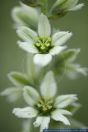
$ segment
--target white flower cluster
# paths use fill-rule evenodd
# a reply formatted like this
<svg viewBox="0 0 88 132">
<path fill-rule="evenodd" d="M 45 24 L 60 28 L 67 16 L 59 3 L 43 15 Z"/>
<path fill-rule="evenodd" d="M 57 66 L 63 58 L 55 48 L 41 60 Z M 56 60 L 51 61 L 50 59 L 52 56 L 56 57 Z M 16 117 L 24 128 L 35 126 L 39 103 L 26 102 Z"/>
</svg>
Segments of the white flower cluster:
<svg viewBox="0 0 88 132">
<path fill-rule="evenodd" d="M 35 4 L 34 1 L 29 1 L 29 3 L 35 6 L 35 8 L 29 6 L 24 4 L 21 2 L 19 7 L 14 8 L 12 12 L 12 16 L 14 21 L 15 21 L 16 32 L 20 39 L 18 42 L 19 47 L 28 53 L 28 59 L 30 63 L 31 64 L 27 64 L 28 71 L 29 72 L 25 74 L 18 72 L 11 72 L 8 76 L 10 80 L 13 84 L 14 86 L 5 90 L 1 93 L 1 95 L 6 96 L 9 100 L 11 102 L 17 101 L 18 99 L 23 97 L 26 103 L 27 103 L 27 107 L 21 108 L 14 108 L 13 110 L 13 114 L 20 118 L 26 118 L 31 120 L 33 119 L 34 121 L 32 125 L 34 125 L 34 127 L 40 127 L 40 132 L 43 132 L 43 129 L 45 129 L 49 128 L 51 121 L 59 122 L 65 125 L 71 125 L 71 123 L 69 119 L 73 114 L 79 107 L 80 106 L 76 101 L 78 100 L 77 95 L 73 94 L 61 95 L 56 94 L 58 93 L 56 82 L 57 77 L 61 76 L 61 75 L 65 74 L 71 78 L 75 78 L 79 72 L 84 75 L 87 75 L 87 68 L 81 68 L 80 65 L 73 63 L 76 58 L 80 50 L 78 49 L 67 49 L 67 46 L 63 45 L 71 38 L 72 34 L 72 33 L 68 31 L 62 31 L 58 30 L 55 32 L 52 30 L 55 29 L 51 26 L 50 19 L 55 15 L 62 15 L 68 12 L 69 11 L 74 11 L 79 9 L 84 5 L 82 4 L 77 4 L 79 0 L 55 0 L 55 2 L 51 5 L 50 9 L 47 9 L 47 5 L 45 10 L 41 7 L 48 4 L 48 0 L 44 4 L 43 2 L 45 1 L 37 0 Z M 28 1 L 22 0 L 24 3 L 28 2 Z M 39 90 L 39 86 L 40 84 L 40 88 Z M 29 131 L 23 130 L 27 132 Z"/>
</svg>

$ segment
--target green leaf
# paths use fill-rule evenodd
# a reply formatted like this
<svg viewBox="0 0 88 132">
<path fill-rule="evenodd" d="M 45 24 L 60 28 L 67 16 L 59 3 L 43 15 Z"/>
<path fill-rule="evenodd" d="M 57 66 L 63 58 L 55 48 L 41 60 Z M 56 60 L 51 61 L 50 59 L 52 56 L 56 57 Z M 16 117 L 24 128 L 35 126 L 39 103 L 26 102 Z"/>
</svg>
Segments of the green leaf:
<svg viewBox="0 0 88 132">
<path fill-rule="evenodd" d="M 8 76 L 11 82 L 16 86 L 20 86 L 29 85 L 29 81 L 27 76 L 26 75 L 19 72 L 12 72 L 8 74 Z"/>
</svg>

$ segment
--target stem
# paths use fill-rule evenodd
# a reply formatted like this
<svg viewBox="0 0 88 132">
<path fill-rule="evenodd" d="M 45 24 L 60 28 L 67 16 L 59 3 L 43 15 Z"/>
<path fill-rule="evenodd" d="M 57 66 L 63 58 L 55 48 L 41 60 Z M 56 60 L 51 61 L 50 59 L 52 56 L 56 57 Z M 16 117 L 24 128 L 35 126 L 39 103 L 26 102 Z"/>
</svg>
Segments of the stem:
<svg viewBox="0 0 88 132">
<path fill-rule="evenodd" d="M 42 0 L 42 11 L 47 17 L 48 15 L 48 4 L 47 0 Z"/>
</svg>

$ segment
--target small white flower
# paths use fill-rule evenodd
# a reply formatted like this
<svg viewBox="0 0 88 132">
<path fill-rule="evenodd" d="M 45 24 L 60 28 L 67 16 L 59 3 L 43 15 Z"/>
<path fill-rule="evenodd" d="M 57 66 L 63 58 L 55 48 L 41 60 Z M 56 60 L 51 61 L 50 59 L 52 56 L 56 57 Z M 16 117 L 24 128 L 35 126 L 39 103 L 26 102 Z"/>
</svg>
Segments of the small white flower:
<svg viewBox="0 0 88 132">
<path fill-rule="evenodd" d="M 52 35 L 51 32 L 51 27 L 48 19 L 46 15 L 41 14 L 39 19 L 38 28 L 38 33 L 29 28 L 25 26 L 22 26 L 18 28 L 17 33 L 19 37 L 23 40 L 23 41 L 24 42 L 20 41 L 18 43 L 20 47 L 21 48 L 26 51 L 30 53 L 34 54 L 34 60 L 35 64 L 42 65 L 40 66 L 45 66 L 52 60 L 52 56 L 56 55 L 62 52 L 66 47 L 67 46 L 62 46 L 72 35 L 72 33 L 61 31 L 57 32 Z"/>
<path fill-rule="evenodd" d="M 29 84 L 29 79 L 27 75 L 19 72 L 12 72 L 8 74 L 8 77 L 11 82 L 12 82 L 13 86 L 9 88 L 6 89 L 0 93 L 1 96 L 6 96 L 9 102 L 13 102 L 16 101 L 22 97 L 22 90 L 24 86 Z"/>
<path fill-rule="evenodd" d="M 40 87 L 40 95 L 35 88 L 29 86 L 25 86 L 24 89 L 24 93 L 23 91 L 25 101 L 27 102 L 29 106 L 24 108 L 15 108 L 14 107 L 13 112 L 17 117 L 22 118 L 35 118 L 35 122 L 33 124 L 35 127 L 39 127 L 40 125 L 40 132 L 42 132 L 44 128 L 45 129 L 49 127 L 50 120 L 52 119 L 56 121 L 58 121 L 64 123 L 66 125 L 70 125 L 70 123 L 66 116 L 72 115 L 71 110 L 69 112 L 69 106 L 74 106 L 75 101 L 77 101 L 77 96 L 75 95 L 63 95 L 55 97 L 56 95 L 57 89 L 56 84 L 54 78 L 54 76 L 52 72 L 48 72 L 45 77 Z"/>
<path fill-rule="evenodd" d="M 68 50 L 62 54 L 62 59 L 64 55 L 64 60 L 62 61 L 65 61 L 65 68 L 66 68 L 65 72 L 67 76 L 71 79 L 76 79 L 74 78 L 78 77 L 79 74 L 81 74 L 85 76 L 87 76 L 88 72 L 88 68 L 84 67 L 82 67 L 78 64 L 75 63 L 75 61 L 80 51 L 80 49 L 70 49 Z M 67 59 L 66 57 L 67 55 Z"/>
<path fill-rule="evenodd" d="M 56 0 L 56 1 L 53 5 L 51 9 L 53 11 L 57 6 L 59 11 L 59 9 L 60 9 L 66 12 L 69 11 L 75 11 L 80 9 L 85 5 L 82 3 L 78 4 L 78 1 L 80 0 Z"/>
<path fill-rule="evenodd" d="M 75 79 L 80 75 L 82 75 L 87 76 L 88 74 L 88 68 L 84 67 L 82 67 L 74 61 L 76 60 L 78 55 L 80 51 L 79 47 L 78 49 L 68 49 L 64 51 L 57 56 L 55 58 L 56 61 L 51 62 L 53 63 L 53 67 L 52 70 L 56 73 L 56 77 L 57 75 L 59 78 L 60 74 L 64 74 L 65 75 L 71 79 Z M 58 71 L 57 73 L 55 72 Z"/>
<path fill-rule="evenodd" d="M 20 6 L 16 7 L 12 10 L 12 17 L 15 23 L 16 27 L 23 26 L 24 25 L 30 27 L 36 28 L 38 23 L 38 18 L 40 14 L 40 11 L 36 8 L 31 7 L 26 5 L 21 2 L 20 1 Z"/>
</svg>

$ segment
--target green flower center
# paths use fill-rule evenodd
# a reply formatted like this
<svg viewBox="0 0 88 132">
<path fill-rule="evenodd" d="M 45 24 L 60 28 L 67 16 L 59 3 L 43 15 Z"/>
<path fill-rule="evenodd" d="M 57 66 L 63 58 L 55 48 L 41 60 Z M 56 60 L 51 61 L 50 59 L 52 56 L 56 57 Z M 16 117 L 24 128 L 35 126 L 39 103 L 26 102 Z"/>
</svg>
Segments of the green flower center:
<svg viewBox="0 0 88 132">
<path fill-rule="evenodd" d="M 53 100 L 50 100 L 46 101 L 43 99 L 42 99 L 38 102 L 37 107 L 37 108 L 40 113 L 41 114 L 46 115 L 50 113 L 53 109 Z"/>
<path fill-rule="evenodd" d="M 36 39 L 35 45 L 39 51 L 39 52 L 43 54 L 44 53 L 48 53 L 49 51 L 52 47 L 51 42 L 52 44 L 52 39 L 49 37 L 44 38 L 46 37 L 40 37 Z"/>
</svg>

